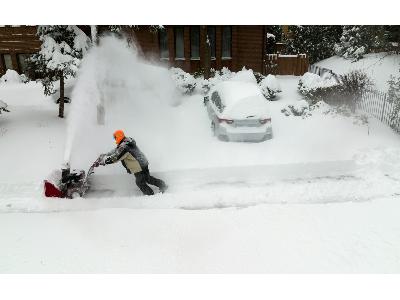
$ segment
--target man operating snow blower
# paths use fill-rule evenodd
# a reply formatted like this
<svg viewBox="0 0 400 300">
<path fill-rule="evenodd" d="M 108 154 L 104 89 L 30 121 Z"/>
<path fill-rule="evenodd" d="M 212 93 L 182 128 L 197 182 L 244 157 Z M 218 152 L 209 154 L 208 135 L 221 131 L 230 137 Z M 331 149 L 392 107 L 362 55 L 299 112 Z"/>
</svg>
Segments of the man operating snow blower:
<svg viewBox="0 0 400 300">
<path fill-rule="evenodd" d="M 160 179 L 151 176 L 148 167 L 148 162 L 145 156 L 137 146 L 135 140 L 129 137 L 126 137 L 122 130 L 118 130 L 114 132 L 114 138 L 117 146 L 114 150 L 102 155 L 98 163 L 99 165 L 103 165 L 115 163 L 121 161 L 123 165 L 129 174 L 134 174 L 136 178 L 136 184 L 145 195 L 152 195 L 155 193 L 148 184 L 150 184 L 158 187 L 161 192 L 165 192 L 167 188 L 165 182 Z"/>
</svg>

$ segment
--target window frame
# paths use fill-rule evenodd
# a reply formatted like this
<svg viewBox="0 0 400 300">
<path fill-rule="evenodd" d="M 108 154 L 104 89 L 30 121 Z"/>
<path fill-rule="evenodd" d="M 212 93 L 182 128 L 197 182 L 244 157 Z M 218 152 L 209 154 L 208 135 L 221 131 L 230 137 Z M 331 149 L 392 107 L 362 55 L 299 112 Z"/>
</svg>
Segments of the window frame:
<svg viewBox="0 0 400 300">
<path fill-rule="evenodd" d="M 25 53 L 17 53 L 16 55 L 17 59 L 18 67 L 20 71 L 21 74 L 25 74 L 26 73 L 27 65 L 25 61 L 25 70 L 23 70 L 20 60 L 21 55 L 25 56 L 25 60 L 31 55 L 33 54 Z"/>
<path fill-rule="evenodd" d="M 158 43 L 159 41 L 159 51 L 160 59 L 163 60 L 169 60 L 169 49 L 168 36 L 168 32 L 166 29 L 163 29 L 159 30 Z M 164 50 L 162 47 L 163 45 L 165 46 L 166 46 Z M 166 53 L 166 57 L 162 55 Z M 164 42 L 163 40 L 164 38 L 165 40 Z M 165 41 L 165 45 L 164 44 Z"/>
<path fill-rule="evenodd" d="M 213 29 L 214 33 L 214 37 L 213 41 L 214 43 L 212 44 L 211 40 L 210 43 L 210 56 L 211 60 L 216 60 L 216 26 L 207 26 L 207 36 L 210 40 L 209 36 L 210 37 L 209 33 L 209 29 Z M 214 56 L 212 55 L 213 53 L 214 51 Z"/>
<path fill-rule="evenodd" d="M 175 60 L 185 60 L 185 49 L 184 32 L 184 26 L 175 26 L 174 29 L 174 50 Z M 177 57 L 177 40 L 178 36 L 177 34 L 178 30 L 181 30 L 181 34 L 182 40 L 181 39 L 182 47 L 182 56 Z"/>
<path fill-rule="evenodd" d="M 232 26 L 230 25 L 224 25 L 223 27 L 222 25 L 221 40 L 221 59 L 224 60 L 231 60 L 232 58 Z M 224 39 L 225 35 L 224 34 L 224 30 L 225 28 L 229 28 L 230 30 L 230 35 L 229 52 L 230 56 L 224 56 Z"/>
<path fill-rule="evenodd" d="M 193 60 L 200 60 L 200 26 L 190 26 L 190 59 Z M 197 30 L 197 48 L 198 56 L 193 56 L 193 29 L 196 28 Z"/>
<path fill-rule="evenodd" d="M 15 70 L 15 67 L 13 65 L 12 58 L 12 54 L 10 53 L 3 53 L 2 55 L 4 64 L 5 72 L 9 69 L 14 70 Z M 6 55 L 9 56 L 10 60 L 11 68 L 8 68 L 7 66 L 6 57 L 5 59 Z"/>
</svg>

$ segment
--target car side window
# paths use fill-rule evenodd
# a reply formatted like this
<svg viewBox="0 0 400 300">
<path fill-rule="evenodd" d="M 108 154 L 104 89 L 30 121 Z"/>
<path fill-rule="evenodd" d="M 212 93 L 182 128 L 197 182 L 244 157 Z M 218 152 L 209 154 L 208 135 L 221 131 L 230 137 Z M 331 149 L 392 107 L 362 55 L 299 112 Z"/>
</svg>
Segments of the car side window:
<svg viewBox="0 0 400 300">
<path fill-rule="evenodd" d="M 223 104 L 221 99 L 217 91 L 214 91 L 211 96 L 211 100 L 218 109 L 221 113 L 225 107 Z"/>
</svg>

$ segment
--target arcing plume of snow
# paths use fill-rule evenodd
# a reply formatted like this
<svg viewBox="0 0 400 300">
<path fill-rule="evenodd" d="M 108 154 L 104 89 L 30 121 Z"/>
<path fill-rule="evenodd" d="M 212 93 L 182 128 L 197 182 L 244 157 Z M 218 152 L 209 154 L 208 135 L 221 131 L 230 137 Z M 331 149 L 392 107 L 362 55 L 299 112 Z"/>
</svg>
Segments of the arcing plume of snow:
<svg viewBox="0 0 400 300">
<path fill-rule="evenodd" d="M 123 129 L 127 134 L 135 138 L 139 135 L 144 136 L 150 140 L 157 139 L 157 135 L 171 110 L 171 106 L 178 101 L 175 86 L 167 69 L 147 63 L 138 57 L 136 49 L 128 46 L 127 41 L 113 36 L 105 36 L 100 41 L 99 46 L 94 46 L 83 59 L 72 95 L 72 102 L 68 118 L 67 139 L 64 160 L 71 162 L 71 166 L 77 166 L 87 168 L 97 157 L 101 153 L 115 147 L 113 139 L 113 132 L 118 129 Z M 98 118 L 104 108 L 104 125 L 99 125 Z"/>
</svg>

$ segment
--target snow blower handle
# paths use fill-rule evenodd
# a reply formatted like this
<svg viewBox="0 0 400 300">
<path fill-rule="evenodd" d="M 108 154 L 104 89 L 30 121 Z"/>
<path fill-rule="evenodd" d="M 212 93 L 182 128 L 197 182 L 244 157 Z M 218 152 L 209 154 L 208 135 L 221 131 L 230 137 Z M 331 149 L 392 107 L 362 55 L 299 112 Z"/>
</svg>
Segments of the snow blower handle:
<svg viewBox="0 0 400 300">
<path fill-rule="evenodd" d="M 99 165 L 103 165 L 103 166 L 105 165 L 104 158 L 107 155 L 105 154 L 101 154 L 93 164 L 93 167 L 98 167 Z"/>
</svg>

